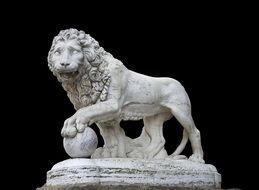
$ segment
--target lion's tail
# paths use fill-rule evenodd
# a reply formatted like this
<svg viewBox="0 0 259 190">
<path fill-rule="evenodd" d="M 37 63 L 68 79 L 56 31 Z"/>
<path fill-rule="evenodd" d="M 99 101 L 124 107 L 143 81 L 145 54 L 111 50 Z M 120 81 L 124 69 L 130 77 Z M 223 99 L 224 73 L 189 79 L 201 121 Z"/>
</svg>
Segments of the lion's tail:
<svg viewBox="0 0 259 190">
<path fill-rule="evenodd" d="M 188 141 L 188 135 L 186 130 L 184 128 L 183 132 L 183 136 L 180 144 L 173 153 L 173 154 L 170 155 L 170 157 L 173 157 L 178 155 L 181 154 L 181 153 L 184 149 Z"/>
</svg>

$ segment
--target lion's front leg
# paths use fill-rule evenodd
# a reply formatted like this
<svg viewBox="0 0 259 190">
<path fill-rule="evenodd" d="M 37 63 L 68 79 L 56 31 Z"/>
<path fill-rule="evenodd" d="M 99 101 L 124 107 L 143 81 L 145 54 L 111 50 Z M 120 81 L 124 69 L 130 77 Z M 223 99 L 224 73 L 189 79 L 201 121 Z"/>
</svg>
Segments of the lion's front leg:
<svg viewBox="0 0 259 190">
<path fill-rule="evenodd" d="M 126 157 L 125 142 L 125 134 L 123 129 L 122 129 L 119 124 L 121 122 L 117 120 L 113 120 L 113 121 L 104 122 L 100 123 L 96 123 L 99 128 L 104 141 L 104 145 L 102 148 L 98 148 L 92 156 L 92 158 L 110 158 L 119 157 L 123 158 Z"/>
<path fill-rule="evenodd" d="M 83 132 L 85 128 L 95 122 L 106 120 L 110 118 L 114 118 L 118 112 L 118 103 L 110 100 L 111 101 L 102 102 L 86 107 L 80 109 L 71 117 L 67 119 L 64 123 L 64 125 L 61 133 L 63 137 L 74 137 L 77 133 L 78 132 Z"/>
<path fill-rule="evenodd" d="M 107 97 L 108 97 L 106 101 L 100 102 L 80 109 L 71 117 L 65 121 L 64 125 L 63 136 L 67 136 L 71 137 L 75 136 L 77 132 L 83 132 L 86 127 L 91 124 L 95 122 L 112 120 L 118 116 L 119 110 L 123 102 L 124 96 L 121 92 L 125 90 L 123 84 L 127 83 L 127 78 L 125 73 L 127 70 L 119 63 L 114 63 L 109 67 L 111 77 L 111 81 Z"/>
</svg>

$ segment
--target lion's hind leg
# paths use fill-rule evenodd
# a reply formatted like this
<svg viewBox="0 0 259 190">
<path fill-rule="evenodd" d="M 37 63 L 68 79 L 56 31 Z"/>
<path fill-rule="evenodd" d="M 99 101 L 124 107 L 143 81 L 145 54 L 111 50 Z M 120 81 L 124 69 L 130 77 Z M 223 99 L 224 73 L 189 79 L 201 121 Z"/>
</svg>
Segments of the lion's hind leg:
<svg viewBox="0 0 259 190">
<path fill-rule="evenodd" d="M 154 116 L 146 117 L 144 119 L 144 128 L 146 132 L 149 136 L 150 138 L 150 142 L 148 146 L 146 147 L 145 152 L 146 157 L 150 159 L 151 158 L 164 158 L 168 156 L 166 150 L 164 149 L 165 141 L 163 134 L 163 124 L 164 122 L 172 117 L 172 114 L 169 112 L 163 112 L 165 113 L 161 113 Z"/>
<path fill-rule="evenodd" d="M 168 107 L 170 110 L 171 108 L 172 113 L 181 125 L 183 126 L 187 133 L 189 139 L 191 143 L 193 153 L 190 157 L 189 159 L 193 161 L 204 163 L 203 156 L 203 152 L 201 144 L 200 132 L 199 131 L 196 127 L 194 123 L 193 119 L 191 115 L 191 109 L 189 104 L 172 104 L 165 106 Z"/>
</svg>

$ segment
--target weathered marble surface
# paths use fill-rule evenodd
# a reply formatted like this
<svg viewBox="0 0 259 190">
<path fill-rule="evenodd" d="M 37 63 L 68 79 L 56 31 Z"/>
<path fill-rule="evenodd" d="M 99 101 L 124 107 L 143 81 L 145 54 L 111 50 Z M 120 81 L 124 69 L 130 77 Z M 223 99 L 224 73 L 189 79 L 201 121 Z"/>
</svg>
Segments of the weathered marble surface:
<svg viewBox="0 0 259 190">
<path fill-rule="evenodd" d="M 140 186 L 163 188 L 163 187 L 195 188 L 220 188 L 221 182 L 221 176 L 213 165 L 197 163 L 187 160 L 179 160 L 165 159 L 149 160 L 126 158 L 98 159 L 69 159 L 56 164 L 47 174 L 47 186 L 77 185 L 92 186 L 110 186 L 116 188 L 119 186 L 122 187 Z"/>
</svg>

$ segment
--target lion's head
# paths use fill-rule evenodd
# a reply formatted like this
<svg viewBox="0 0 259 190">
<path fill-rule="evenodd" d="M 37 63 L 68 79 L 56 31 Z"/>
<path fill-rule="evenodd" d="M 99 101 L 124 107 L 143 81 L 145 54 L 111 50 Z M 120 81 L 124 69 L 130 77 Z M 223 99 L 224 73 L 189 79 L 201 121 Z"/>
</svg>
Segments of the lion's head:
<svg viewBox="0 0 259 190">
<path fill-rule="evenodd" d="M 103 92 L 104 94 L 103 87 L 108 85 L 109 78 L 109 74 L 106 68 L 108 64 L 104 58 L 105 54 L 111 56 L 109 53 L 105 52 L 103 48 L 99 46 L 99 43 L 89 35 L 82 31 L 79 31 L 75 29 L 69 29 L 65 30 L 62 30 L 54 39 L 50 50 L 48 56 L 48 65 L 50 69 L 62 84 L 64 88 L 68 93 L 69 98 L 74 105 L 76 109 L 85 106 L 95 103 L 100 96 L 102 101 L 105 96 L 101 96 Z"/>
<path fill-rule="evenodd" d="M 73 81 L 83 72 L 89 71 L 93 67 L 98 68 L 103 61 L 103 55 L 107 53 L 100 47 L 98 42 L 89 35 L 82 31 L 79 31 L 75 29 L 66 29 L 68 30 L 63 30 L 54 38 L 48 57 L 49 68 L 54 74 L 62 82 L 69 82 Z M 85 69 L 81 69 L 82 66 Z"/>
</svg>

